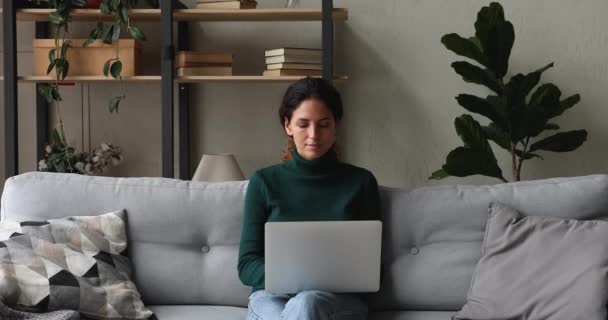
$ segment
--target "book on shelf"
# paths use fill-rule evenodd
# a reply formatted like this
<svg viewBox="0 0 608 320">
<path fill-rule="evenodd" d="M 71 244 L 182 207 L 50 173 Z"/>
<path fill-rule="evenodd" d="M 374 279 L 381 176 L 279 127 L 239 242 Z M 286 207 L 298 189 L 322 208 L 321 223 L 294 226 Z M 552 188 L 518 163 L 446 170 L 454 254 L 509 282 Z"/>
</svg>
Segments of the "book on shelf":
<svg viewBox="0 0 608 320">
<path fill-rule="evenodd" d="M 267 70 L 286 69 L 297 69 L 316 70 L 322 70 L 322 65 L 320 64 L 313 64 L 293 63 L 278 63 L 274 64 L 268 64 L 267 66 Z"/>
<path fill-rule="evenodd" d="M 185 76 L 232 76 L 232 67 L 220 66 L 216 66 L 210 67 L 204 66 L 206 67 L 183 67 L 177 68 L 176 72 L 176 76 L 182 77 Z"/>
<path fill-rule="evenodd" d="M 266 64 L 287 63 L 294 63 L 315 64 L 322 64 L 322 56 L 316 57 L 293 56 L 285 55 L 281 55 L 279 56 L 273 56 L 265 58 Z"/>
<path fill-rule="evenodd" d="M 190 66 L 195 66 L 196 64 L 207 63 L 232 64 L 233 60 L 233 53 L 211 53 L 205 52 L 183 51 L 176 52 L 175 61 L 177 67 Z"/>
<path fill-rule="evenodd" d="M 285 47 L 287 48 L 282 48 L 265 50 L 265 56 L 268 57 L 285 55 L 288 56 L 315 57 L 322 57 L 322 50 L 318 49 L 308 48 L 299 48 Z"/>
<path fill-rule="evenodd" d="M 274 70 L 266 70 L 263 72 L 263 76 L 321 76 L 323 71 L 319 70 L 314 70 L 294 69 L 278 69 Z"/>
<path fill-rule="evenodd" d="M 202 3 L 200 2 L 196 4 L 195 9 L 217 9 L 221 10 L 228 9 L 226 10 L 237 9 L 255 9 L 257 6 L 257 2 L 252 2 L 230 1 L 223 1 L 219 2 L 206 2 Z"/>
</svg>

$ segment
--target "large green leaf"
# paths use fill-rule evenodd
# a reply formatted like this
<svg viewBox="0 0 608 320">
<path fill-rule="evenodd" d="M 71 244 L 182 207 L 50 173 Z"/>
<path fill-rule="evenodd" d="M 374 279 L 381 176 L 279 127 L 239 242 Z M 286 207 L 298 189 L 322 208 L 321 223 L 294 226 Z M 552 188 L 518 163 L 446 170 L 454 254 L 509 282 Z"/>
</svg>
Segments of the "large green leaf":
<svg viewBox="0 0 608 320">
<path fill-rule="evenodd" d="M 562 114 L 567 110 L 571 108 L 576 104 L 580 102 L 580 96 L 579 94 L 575 94 L 563 100 L 559 103 L 559 107 L 557 109 L 551 110 L 548 115 L 548 118 L 553 118 L 558 116 Z"/>
<path fill-rule="evenodd" d="M 125 96 L 115 96 L 110 99 L 109 105 L 109 109 L 110 113 L 118 112 L 119 105 L 122 99 L 123 101 L 124 97 Z"/>
<path fill-rule="evenodd" d="M 505 22 L 492 27 L 489 31 L 486 48 L 484 46 L 484 52 L 488 62 L 488 68 L 493 71 L 497 78 L 502 79 L 507 72 L 511 50 L 512 49 L 515 37 L 513 25 L 509 22 Z"/>
<path fill-rule="evenodd" d="M 138 41 L 145 41 L 146 39 L 145 35 L 143 33 L 138 27 L 132 26 L 129 29 L 130 34 L 132 37 L 132 38 L 137 40 Z"/>
<path fill-rule="evenodd" d="M 476 38 L 479 39 L 482 48 L 486 48 L 487 46 L 489 31 L 492 27 L 500 23 L 504 23 L 505 21 L 503 8 L 499 3 L 493 2 L 488 6 L 483 8 L 479 11 L 477 15 L 477 19 L 474 25 L 476 32 Z"/>
<path fill-rule="evenodd" d="M 488 102 L 488 99 L 483 99 L 476 96 L 471 95 L 467 94 L 461 94 L 456 97 L 457 102 L 468 111 L 480 114 L 488 118 L 499 126 L 504 128 L 506 125 L 506 121 L 504 111 L 500 110 L 500 106 L 492 103 Z"/>
<path fill-rule="evenodd" d="M 490 123 L 490 125 L 482 127 L 485 135 L 488 139 L 494 142 L 499 146 L 504 149 L 510 151 L 511 147 L 511 142 L 509 133 L 505 131 L 499 127 L 494 123 Z"/>
<path fill-rule="evenodd" d="M 466 114 L 456 118 L 454 123 L 457 133 L 460 137 L 464 144 L 465 148 L 468 148 L 480 150 L 484 152 L 491 152 L 491 148 L 488 142 L 484 132 L 482 128 L 476 120 L 472 118 L 472 116 Z"/>
<path fill-rule="evenodd" d="M 487 60 L 486 58 L 478 46 L 472 41 L 468 39 L 460 37 L 458 34 L 453 33 L 445 35 L 441 38 L 441 41 L 447 49 L 452 51 L 457 54 L 471 59 L 476 61 L 485 66 L 487 65 Z"/>
<path fill-rule="evenodd" d="M 437 180 L 445 178 L 451 175 L 444 171 L 446 170 L 440 169 L 432 173 L 432 175 L 428 178 L 431 179 Z"/>
<path fill-rule="evenodd" d="M 543 150 L 557 152 L 567 152 L 572 151 L 576 149 L 586 141 L 587 137 L 587 130 L 573 130 L 575 131 L 562 132 L 551 136 L 532 144 L 530 148 L 530 152 L 538 150 Z"/>
<path fill-rule="evenodd" d="M 118 60 L 113 63 L 112 64 L 110 68 L 110 72 L 113 78 L 118 79 L 120 78 L 122 69 L 122 62 L 119 60 Z"/>
<path fill-rule="evenodd" d="M 521 124 L 524 129 L 525 136 L 531 137 L 535 137 L 544 131 L 547 124 L 550 118 L 550 115 L 559 112 L 561 91 L 555 85 L 548 83 L 541 86 L 535 91 L 530 100 L 530 102 L 526 108 L 521 120 Z"/>
<path fill-rule="evenodd" d="M 446 159 L 446 164 L 441 168 L 447 173 L 452 176 L 463 177 L 478 174 L 497 178 L 506 182 L 506 179 L 502 176 L 502 172 L 493 154 L 489 155 L 479 150 L 469 149 L 462 147 L 458 147 L 449 153 Z"/>
<path fill-rule="evenodd" d="M 507 96 L 509 106 L 510 105 L 524 105 L 526 102 L 526 98 L 533 88 L 539 83 L 542 73 L 553 66 L 553 63 L 551 63 L 546 66 L 542 68 L 530 73 L 526 75 L 520 74 L 513 76 L 510 80 L 505 86 L 505 96 Z"/>
<path fill-rule="evenodd" d="M 463 77 L 464 81 L 481 85 L 485 86 L 498 94 L 502 94 L 502 88 L 500 84 L 494 76 L 489 70 L 481 68 L 470 63 L 463 61 L 459 61 L 457 62 L 453 62 L 451 66 L 457 73 Z"/>
</svg>

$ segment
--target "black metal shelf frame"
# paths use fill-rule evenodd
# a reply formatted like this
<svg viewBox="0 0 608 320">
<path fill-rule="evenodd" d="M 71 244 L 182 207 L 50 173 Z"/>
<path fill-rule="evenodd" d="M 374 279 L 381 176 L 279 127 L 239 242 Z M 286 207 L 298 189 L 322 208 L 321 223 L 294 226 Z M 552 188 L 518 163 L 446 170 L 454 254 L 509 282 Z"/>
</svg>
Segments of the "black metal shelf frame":
<svg viewBox="0 0 608 320">
<path fill-rule="evenodd" d="M 4 1 L 3 15 L 4 51 L 4 91 L 5 179 L 15 175 L 19 174 L 18 137 L 18 101 L 16 23 L 16 8 L 15 1 Z M 174 21 L 172 12 L 174 8 L 186 8 L 178 1 L 160 1 L 161 17 L 160 21 L 161 35 L 161 79 L 162 163 L 162 177 L 173 178 L 175 167 L 174 154 L 174 82 L 175 76 L 174 65 L 175 55 L 173 33 Z M 179 83 L 178 88 L 178 130 L 179 179 L 190 180 L 190 91 L 192 83 Z M 333 63 L 333 0 L 322 0 L 322 76 L 329 81 L 333 81 L 334 68 Z M 48 105 L 45 99 L 36 93 L 36 135 L 37 159 L 43 159 L 43 146 L 48 140 Z M 177 22 L 177 50 L 189 50 L 189 27 L 188 22 Z M 35 38 L 44 38 L 48 36 L 48 22 L 36 22 Z M 36 84 L 36 89 L 40 84 Z"/>
</svg>

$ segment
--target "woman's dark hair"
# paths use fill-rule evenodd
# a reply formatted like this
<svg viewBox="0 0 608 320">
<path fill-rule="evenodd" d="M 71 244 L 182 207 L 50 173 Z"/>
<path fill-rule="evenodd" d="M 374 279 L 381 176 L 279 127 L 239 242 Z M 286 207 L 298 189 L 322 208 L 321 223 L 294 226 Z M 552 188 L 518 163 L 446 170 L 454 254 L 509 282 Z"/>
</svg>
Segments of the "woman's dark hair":
<svg viewBox="0 0 608 320">
<path fill-rule="evenodd" d="M 291 121 L 293 113 L 302 102 L 308 99 L 318 99 L 327 107 L 332 114 L 336 123 L 341 121 L 343 114 L 343 106 L 341 96 L 335 87 L 328 81 L 324 79 L 307 77 L 299 80 L 289 86 L 284 95 L 279 110 L 279 118 L 281 126 L 284 126 L 284 122 L 286 118 Z M 291 159 L 291 153 L 295 146 L 292 137 L 289 137 L 287 149 L 283 153 L 282 160 L 285 161 Z"/>
</svg>

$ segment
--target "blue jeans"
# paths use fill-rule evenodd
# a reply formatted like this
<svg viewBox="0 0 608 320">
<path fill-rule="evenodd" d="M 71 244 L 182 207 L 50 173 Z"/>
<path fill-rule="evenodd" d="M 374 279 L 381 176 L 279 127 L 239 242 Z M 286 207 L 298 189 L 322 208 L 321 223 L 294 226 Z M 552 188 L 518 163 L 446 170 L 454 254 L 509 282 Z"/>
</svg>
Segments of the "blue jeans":
<svg viewBox="0 0 608 320">
<path fill-rule="evenodd" d="M 368 305 L 362 298 L 356 295 L 344 294 L 337 294 L 316 290 L 304 291 L 294 295 L 276 295 L 268 293 L 264 290 L 258 290 L 250 295 L 247 320 L 363 320 L 367 319 L 368 311 Z"/>
</svg>

